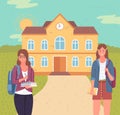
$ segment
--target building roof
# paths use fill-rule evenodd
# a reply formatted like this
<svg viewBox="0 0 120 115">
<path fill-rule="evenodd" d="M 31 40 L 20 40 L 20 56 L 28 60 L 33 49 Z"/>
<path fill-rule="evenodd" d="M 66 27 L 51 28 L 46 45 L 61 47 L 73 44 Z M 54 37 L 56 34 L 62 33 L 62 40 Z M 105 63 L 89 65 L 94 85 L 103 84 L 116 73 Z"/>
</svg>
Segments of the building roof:
<svg viewBox="0 0 120 115">
<path fill-rule="evenodd" d="M 44 29 L 53 21 L 46 21 L 42 27 L 26 27 L 23 32 L 22 34 L 46 34 L 46 30 Z M 76 25 L 74 21 L 69 21 L 70 24 L 74 27 L 76 27 Z"/>
<path fill-rule="evenodd" d="M 26 27 L 22 34 L 46 34 L 46 29 L 45 29 L 51 22 L 52 21 L 48 21 L 42 26 L 44 27 Z M 74 34 L 98 34 L 94 27 L 80 27 L 76 26 L 76 24 L 72 21 L 68 22 L 75 28 L 74 30 Z"/>
<path fill-rule="evenodd" d="M 42 27 L 26 27 L 22 34 L 46 34 L 46 30 Z"/>
<path fill-rule="evenodd" d="M 76 27 L 77 26 L 75 22 L 73 21 L 69 21 L 70 24 L 74 27 Z"/>
<path fill-rule="evenodd" d="M 52 21 L 46 21 L 43 26 L 44 28 L 48 26 Z"/>
<path fill-rule="evenodd" d="M 43 27 L 47 27 L 52 21 L 46 21 L 43 26 Z M 76 23 L 73 21 L 69 21 L 70 25 L 73 25 L 71 26 L 76 27 Z"/>
<path fill-rule="evenodd" d="M 94 27 L 76 27 L 74 30 L 74 34 L 98 34 Z"/>
<path fill-rule="evenodd" d="M 75 22 L 73 21 L 68 21 L 70 25 L 74 28 L 74 34 L 98 34 L 95 28 L 91 26 L 92 27 L 85 27 L 77 26 Z M 42 27 L 38 26 L 39 27 L 26 27 L 23 32 L 22 35 L 25 34 L 46 34 L 46 29 L 48 26 L 48 24 L 49 26 L 52 21 L 46 21 Z"/>
</svg>

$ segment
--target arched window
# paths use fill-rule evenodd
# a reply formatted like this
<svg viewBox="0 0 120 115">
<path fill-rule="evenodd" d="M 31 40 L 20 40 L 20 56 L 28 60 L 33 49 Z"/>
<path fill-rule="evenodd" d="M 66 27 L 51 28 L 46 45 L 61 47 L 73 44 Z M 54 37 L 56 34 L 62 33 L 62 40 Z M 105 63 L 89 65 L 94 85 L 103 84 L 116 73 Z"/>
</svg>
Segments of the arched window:
<svg viewBox="0 0 120 115">
<path fill-rule="evenodd" d="M 86 65 L 87 67 L 91 67 L 92 65 L 92 58 L 90 57 L 86 57 Z"/>
<path fill-rule="evenodd" d="M 28 43 L 28 50 L 33 50 L 34 48 L 34 41 L 33 40 L 29 40 Z"/>
<path fill-rule="evenodd" d="M 55 43 L 55 49 L 60 50 L 64 50 L 65 48 L 65 43 L 64 38 L 59 36 L 59 37 L 56 38 Z"/>
<path fill-rule="evenodd" d="M 79 65 L 79 58 L 76 56 L 72 58 L 72 66 L 74 67 L 78 67 Z"/>
<path fill-rule="evenodd" d="M 48 65 L 48 58 L 46 57 L 42 57 L 41 62 L 41 66 L 43 67 L 47 67 Z"/>
<path fill-rule="evenodd" d="M 86 40 L 86 48 L 87 50 L 91 50 L 92 48 L 92 40 Z"/>
<path fill-rule="evenodd" d="M 48 48 L 48 41 L 46 40 L 42 40 L 41 45 L 41 49 L 43 50 L 47 50 Z"/>
<path fill-rule="evenodd" d="M 29 61 L 30 61 L 32 68 L 35 64 L 35 61 L 33 57 L 29 57 Z"/>
<path fill-rule="evenodd" d="M 79 48 L 79 41 L 77 40 L 73 40 L 72 43 L 72 49 L 74 50 L 78 50 Z"/>
</svg>

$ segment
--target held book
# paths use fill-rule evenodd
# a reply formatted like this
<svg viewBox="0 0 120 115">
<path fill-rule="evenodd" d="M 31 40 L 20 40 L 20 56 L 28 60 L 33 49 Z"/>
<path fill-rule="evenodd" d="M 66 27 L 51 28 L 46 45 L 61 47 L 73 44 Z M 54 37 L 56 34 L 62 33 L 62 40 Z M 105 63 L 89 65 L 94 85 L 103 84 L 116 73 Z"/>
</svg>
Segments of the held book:
<svg viewBox="0 0 120 115">
<path fill-rule="evenodd" d="M 21 87 L 29 86 L 33 87 L 37 87 L 37 83 L 36 82 L 32 82 L 28 81 L 30 82 L 25 82 L 21 83 Z"/>
</svg>

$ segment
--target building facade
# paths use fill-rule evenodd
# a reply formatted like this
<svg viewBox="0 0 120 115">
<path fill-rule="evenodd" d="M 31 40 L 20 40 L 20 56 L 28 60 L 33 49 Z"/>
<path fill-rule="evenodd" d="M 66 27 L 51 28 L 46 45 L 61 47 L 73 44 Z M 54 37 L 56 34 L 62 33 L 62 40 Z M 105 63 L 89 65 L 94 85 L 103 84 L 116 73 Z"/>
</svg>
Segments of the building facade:
<svg viewBox="0 0 120 115">
<path fill-rule="evenodd" d="M 94 27 L 85 27 L 77 26 L 74 21 L 68 21 L 61 15 L 63 14 L 59 14 L 54 20 L 50 21 L 46 21 L 42 27 L 26 27 L 23 32 L 22 35 L 22 48 L 27 49 L 29 53 L 29 59 L 34 70 L 36 74 L 44 75 L 53 74 L 72 74 L 86 75 L 90 74 L 92 63 L 96 58 L 96 51 L 98 43 L 98 34 Z"/>
</svg>

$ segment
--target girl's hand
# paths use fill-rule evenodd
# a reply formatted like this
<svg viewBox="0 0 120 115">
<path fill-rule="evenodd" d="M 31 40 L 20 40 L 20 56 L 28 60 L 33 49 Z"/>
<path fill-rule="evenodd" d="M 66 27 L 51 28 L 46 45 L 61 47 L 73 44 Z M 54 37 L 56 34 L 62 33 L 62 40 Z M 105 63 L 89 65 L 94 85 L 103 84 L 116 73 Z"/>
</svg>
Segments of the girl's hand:
<svg viewBox="0 0 120 115">
<path fill-rule="evenodd" d="M 92 95 L 94 95 L 94 88 L 91 88 L 90 93 Z"/>
<path fill-rule="evenodd" d="M 109 72 L 108 68 L 105 68 L 105 72 L 109 73 L 107 72 Z"/>
<path fill-rule="evenodd" d="M 19 83 L 23 82 L 24 80 L 24 78 L 20 78 L 22 79 L 19 79 Z"/>
<path fill-rule="evenodd" d="M 107 67 L 105 70 L 105 71 L 107 74 L 108 78 L 112 81 L 114 80 L 114 78 L 110 73 Z"/>
<path fill-rule="evenodd" d="M 27 80 L 28 78 L 28 76 L 24 77 L 24 80 Z"/>
<path fill-rule="evenodd" d="M 32 87 L 28 85 L 29 86 L 25 86 L 25 89 L 28 89 Z"/>
<path fill-rule="evenodd" d="M 28 76 L 25 77 L 20 79 L 19 78 L 19 83 L 20 83 L 28 79 Z"/>
</svg>

